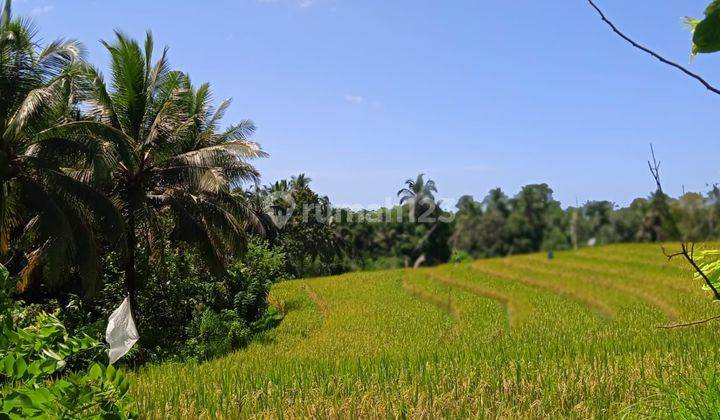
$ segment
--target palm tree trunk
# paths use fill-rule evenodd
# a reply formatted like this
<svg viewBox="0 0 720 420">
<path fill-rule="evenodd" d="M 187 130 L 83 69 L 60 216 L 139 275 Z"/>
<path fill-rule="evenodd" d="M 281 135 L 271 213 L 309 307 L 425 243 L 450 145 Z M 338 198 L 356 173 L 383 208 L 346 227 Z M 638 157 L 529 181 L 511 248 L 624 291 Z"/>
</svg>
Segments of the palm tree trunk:
<svg viewBox="0 0 720 420">
<path fill-rule="evenodd" d="M 134 210 L 131 208 L 127 222 L 127 253 L 125 257 L 124 284 L 131 306 L 132 316 L 137 326 L 138 321 L 137 316 L 137 284 L 136 279 L 135 256 L 137 241 L 135 227 L 135 219 Z"/>
</svg>

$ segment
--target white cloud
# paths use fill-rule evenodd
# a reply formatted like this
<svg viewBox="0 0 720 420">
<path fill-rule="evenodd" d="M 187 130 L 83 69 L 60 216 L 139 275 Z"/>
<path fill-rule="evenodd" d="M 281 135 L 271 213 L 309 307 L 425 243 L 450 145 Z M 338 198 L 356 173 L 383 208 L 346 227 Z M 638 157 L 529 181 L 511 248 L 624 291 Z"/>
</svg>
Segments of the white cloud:
<svg viewBox="0 0 720 420">
<path fill-rule="evenodd" d="M 32 9 L 30 13 L 35 16 L 46 14 L 54 10 L 54 6 L 50 5 L 45 5 L 43 6 L 39 6 Z"/>
<path fill-rule="evenodd" d="M 351 95 L 347 94 L 344 98 L 347 102 L 355 104 L 361 104 L 365 103 L 366 99 L 365 97 L 357 95 Z"/>
</svg>

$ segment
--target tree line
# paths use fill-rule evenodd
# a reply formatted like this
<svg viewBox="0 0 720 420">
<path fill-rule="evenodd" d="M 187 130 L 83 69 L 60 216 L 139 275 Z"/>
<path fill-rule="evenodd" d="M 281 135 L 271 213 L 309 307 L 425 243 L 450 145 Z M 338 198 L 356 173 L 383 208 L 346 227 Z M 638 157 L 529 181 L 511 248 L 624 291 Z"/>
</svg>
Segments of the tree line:
<svg viewBox="0 0 720 420">
<path fill-rule="evenodd" d="M 512 197 L 499 188 L 493 189 L 479 202 L 470 195 L 462 196 L 454 206 L 436 200 L 438 185 L 423 174 L 408 180 L 398 194 L 399 203 L 393 207 L 368 210 L 356 210 L 334 207 L 328 197 L 319 195 L 311 189 L 311 179 L 303 174 L 259 189 L 254 194 L 270 205 L 268 209 L 271 217 L 288 217 L 268 240 L 287 252 L 287 271 L 298 277 L 338 274 L 346 271 L 430 265 L 473 258 L 502 257 L 514 254 L 576 249 L 583 247 L 629 242 L 702 241 L 720 238 L 720 188 L 714 184 L 706 194 L 689 192 L 673 199 L 663 191 L 660 181 L 659 165 L 654 159 L 649 164 L 657 189 L 647 196 L 634 199 L 628 206 L 620 207 L 609 201 L 589 201 L 582 205 L 563 208 L 547 184 L 526 185 Z M 267 232 L 274 231 L 269 224 Z"/>
</svg>

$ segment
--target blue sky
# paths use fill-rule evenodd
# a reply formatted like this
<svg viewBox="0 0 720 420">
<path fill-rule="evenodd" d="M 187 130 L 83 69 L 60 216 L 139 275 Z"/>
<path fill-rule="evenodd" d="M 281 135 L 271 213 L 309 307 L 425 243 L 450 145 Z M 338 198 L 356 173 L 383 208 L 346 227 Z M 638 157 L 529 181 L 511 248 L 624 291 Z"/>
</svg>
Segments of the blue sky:
<svg viewBox="0 0 720 420">
<path fill-rule="evenodd" d="M 32 15 L 46 41 L 61 36 L 76 38 L 87 44 L 90 60 L 106 70 L 107 58 L 97 40 L 111 38 L 114 27 L 141 38 L 147 28 L 153 31 L 157 44 L 169 46 L 173 67 L 189 72 L 196 82 L 210 81 L 218 98 L 232 97 L 234 102 L 225 122 L 252 118 L 260 128 L 255 138 L 272 157 L 257 163 L 266 183 L 304 171 L 311 177 L 315 188 L 339 204 L 381 205 L 398 190 L 405 179 L 423 171 L 437 182 L 442 197 L 452 199 L 468 193 L 481 199 L 489 189 L 499 186 L 512 195 L 525 183 L 547 182 L 565 206 L 591 199 L 607 199 L 623 205 L 655 188 L 646 165 L 651 141 L 663 163 L 661 169 L 666 190 L 676 196 L 684 189 L 706 191 L 709 183 L 720 182 L 720 170 L 717 157 L 720 100 L 689 79 L 629 47 L 604 26 L 585 1 L 359 0 L 247 0 L 190 2 L 162 0 L 89 1 L 85 0 L 16 0 L 15 14 Z M 708 0 L 596 0 L 611 18 L 630 35 L 720 84 L 720 57 L 702 56 L 689 63 L 690 36 L 681 25 L 682 15 L 700 16 Z"/>
</svg>

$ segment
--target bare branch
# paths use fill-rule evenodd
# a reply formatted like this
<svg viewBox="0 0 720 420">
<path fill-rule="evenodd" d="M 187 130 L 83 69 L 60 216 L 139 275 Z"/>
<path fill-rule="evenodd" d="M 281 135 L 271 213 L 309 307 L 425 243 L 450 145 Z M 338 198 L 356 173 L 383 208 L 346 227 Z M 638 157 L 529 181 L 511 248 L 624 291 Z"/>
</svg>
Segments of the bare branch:
<svg viewBox="0 0 720 420">
<path fill-rule="evenodd" d="M 694 249 L 695 245 L 693 242 L 689 251 L 686 243 L 687 242 L 683 242 L 681 246 L 681 252 L 669 254 L 662 247 L 664 255 L 670 260 L 679 256 L 683 256 L 693 268 L 703 279 L 707 285 L 712 291 L 714 295 L 715 300 L 720 300 L 720 293 L 716 287 L 698 265 L 694 259 Z"/>
<path fill-rule="evenodd" d="M 683 256 L 683 252 L 679 252 L 671 254 L 668 253 L 664 247 L 661 247 L 662 250 L 664 255 L 670 260 L 679 256 Z"/>
<path fill-rule="evenodd" d="M 654 149 L 652 143 L 650 144 L 652 159 L 652 163 L 648 160 L 648 165 L 651 173 L 656 182 L 657 187 L 657 191 L 661 193 L 663 192 L 660 179 L 660 162 L 657 161 L 655 156 Z"/>
<path fill-rule="evenodd" d="M 667 59 L 646 47 L 643 46 L 634 41 L 619 30 L 604 14 L 596 5 L 592 0 L 588 0 L 589 4 L 597 11 L 601 18 L 616 34 L 636 48 L 641 50 L 655 58 L 661 62 L 679 70 L 688 76 L 696 80 L 704 86 L 708 90 L 716 94 L 720 95 L 720 89 L 713 86 L 699 75 L 676 63 Z"/>
<path fill-rule="evenodd" d="M 668 329 L 683 328 L 687 327 L 694 326 L 710 322 L 716 320 L 720 320 L 720 316 L 717 316 L 706 319 L 692 322 L 682 324 L 678 324 L 665 326 L 659 326 L 656 328 L 663 329 Z"/>
</svg>

